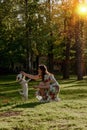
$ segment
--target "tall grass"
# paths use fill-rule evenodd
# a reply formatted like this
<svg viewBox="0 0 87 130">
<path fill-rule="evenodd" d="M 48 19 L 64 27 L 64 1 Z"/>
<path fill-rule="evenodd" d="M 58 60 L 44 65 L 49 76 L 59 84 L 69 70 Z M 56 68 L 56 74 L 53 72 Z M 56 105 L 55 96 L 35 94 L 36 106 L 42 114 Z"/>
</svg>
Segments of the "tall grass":
<svg viewBox="0 0 87 130">
<path fill-rule="evenodd" d="M 15 80 L 15 76 L 13 75 L 7 76 L 1 76 L 0 79 L 0 130 L 87 130 L 87 77 L 84 77 L 84 80 L 80 81 L 77 81 L 75 77 L 72 77 L 72 78 L 68 80 L 64 80 L 58 79 L 58 80 L 60 84 L 60 92 L 59 97 L 62 99 L 60 100 L 62 101 L 58 102 L 40 103 L 35 97 L 35 91 L 32 86 L 38 84 L 38 82 L 33 81 L 29 82 L 29 100 L 25 102 L 21 100 L 21 98 L 18 92 L 21 88 L 21 87 Z"/>
</svg>

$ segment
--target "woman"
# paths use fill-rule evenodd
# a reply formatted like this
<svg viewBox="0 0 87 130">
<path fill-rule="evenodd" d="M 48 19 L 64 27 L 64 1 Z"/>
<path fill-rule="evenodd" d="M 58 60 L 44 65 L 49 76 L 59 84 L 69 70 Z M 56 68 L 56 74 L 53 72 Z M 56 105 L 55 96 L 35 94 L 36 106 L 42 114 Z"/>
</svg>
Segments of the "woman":
<svg viewBox="0 0 87 130">
<path fill-rule="evenodd" d="M 53 74 L 49 73 L 46 66 L 44 65 L 39 65 L 38 68 L 38 74 L 37 75 L 33 75 L 25 73 L 26 72 L 21 72 L 23 75 L 31 79 L 37 80 L 40 79 L 42 80 L 39 85 L 34 87 L 34 88 L 38 89 L 37 94 L 37 96 L 40 96 L 41 101 L 58 101 L 59 99 L 58 100 L 57 96 L 59 92 L 59 84 L 56 80 Z"/>
</svg>

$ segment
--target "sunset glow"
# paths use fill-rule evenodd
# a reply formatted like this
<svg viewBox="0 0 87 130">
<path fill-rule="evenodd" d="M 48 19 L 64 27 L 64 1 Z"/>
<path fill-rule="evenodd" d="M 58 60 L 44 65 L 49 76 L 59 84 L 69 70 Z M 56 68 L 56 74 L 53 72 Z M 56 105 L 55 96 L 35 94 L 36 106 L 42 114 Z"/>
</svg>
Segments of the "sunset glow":
<svg viewBox="0 0 87 130">
<path fill-rule="evenodd" d="M 87 15 L 87 4 L 81 4 L 79 5 L 78 5 L 77 9 L 77 13 L 80 15 Z"/>
</svg>

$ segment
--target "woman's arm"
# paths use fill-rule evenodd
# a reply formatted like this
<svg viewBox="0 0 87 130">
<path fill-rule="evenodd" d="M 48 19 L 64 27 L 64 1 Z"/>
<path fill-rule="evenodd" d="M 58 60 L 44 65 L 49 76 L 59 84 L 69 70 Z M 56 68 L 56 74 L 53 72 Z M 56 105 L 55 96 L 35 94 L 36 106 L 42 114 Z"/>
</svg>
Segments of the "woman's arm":
<svg viewBox="0 0 87 130">
<path fill-rule="evenodd" d="M 48 85 L 41 85 L 43 86 L 39 85 L 37 86 L 32 87 L 36 89 L 38 88 L 41 89 L 49 89 L 50 86 Z"/>
<path fill-rule="evenodd" d="M 31 79 L 37 80 L 40 79 L 39 75 L 34 75 L 28 74 L 23 71 L 21 71 L 22 72 L 20 73 L 26 77 L 30 78 Z"/>
</svg>

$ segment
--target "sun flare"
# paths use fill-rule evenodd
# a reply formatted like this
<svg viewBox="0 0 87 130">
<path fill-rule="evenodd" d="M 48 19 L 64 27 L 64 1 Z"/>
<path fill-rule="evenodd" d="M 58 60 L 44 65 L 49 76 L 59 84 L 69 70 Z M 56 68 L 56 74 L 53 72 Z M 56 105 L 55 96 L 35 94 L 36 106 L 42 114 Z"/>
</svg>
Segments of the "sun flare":
<svg viewBox="0 0 87 130">
<path fill-rule="evenodd" d="M 87 4 L 81 4 L 79 5 L 78 5 L 77 9 L 77 13 L 80 15 L 87 15 Z"/>
</svg>

